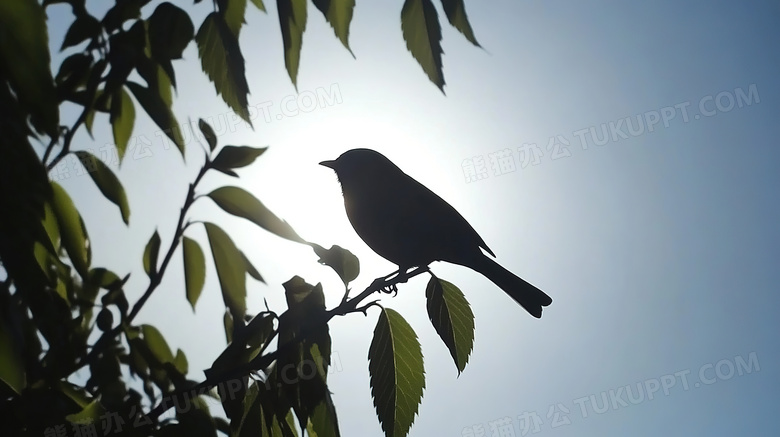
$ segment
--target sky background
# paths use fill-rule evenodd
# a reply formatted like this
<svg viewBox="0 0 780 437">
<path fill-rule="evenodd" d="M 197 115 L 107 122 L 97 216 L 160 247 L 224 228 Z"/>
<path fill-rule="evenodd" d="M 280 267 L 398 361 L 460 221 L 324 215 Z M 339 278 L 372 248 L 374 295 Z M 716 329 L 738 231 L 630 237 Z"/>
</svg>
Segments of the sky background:
<svg viewBox="0 0 780 437">
<path fill-rule="evenodd" d="M 268 16 L 249 5 L 240 42 L 246 61 L 250 106 L 269 108 L 270 120 L 259 114 L 252 129 L 232 115 L 201 70 L 194 42 L 175 66 L 179 86 L 173 109 L 180 123 L 203 118 L 211 122 L 221 144 L 269 146 L 268 151 L 236 179 L 210 173 L 201 184 L 201 194 L 224 184 L 245 187 L 311 242 L 346 247 L 361 259 L 361 275 L 353 284 L 356 291 L 395 269 L 358 239 L 347 220 L 335 174 L 317 163 L 355 147 L 375 148 L 457 208 L 491 247 L 501 264 L 547 292 L 554 299 L 540 320 L 534 319 L 485 278 L 465 268 L 437 263 L 432 271 L 463 289 L 476 317 L 475 345 L 468 366 L 459 377 L 449 354 L 428 320 L 424 296 L 425 276 L 415 278 L 381 303 L 402 313 L 419 335 L 425 357 L 426 390 L 410 436 L 771 435 L 780 384 L 777 271 L 780 260 L 778 144 L 776 130 L 780 107 L 778 2 L 568 2 L 564 1 L 467 1 L 469 19 L 482 49 L 473 46 L 449 24 L 437 2 L 443 29 L 445 96 L 427 78 L 405 47 L 400 28 L 401 2 L 357 2 L 349 38 L 356 60 L 338 41 L 320 13 L 310 4 L 298 79 L 298 95 L 331 96 L 312 107 L 298 99 L 284 67 L 281 36 L 274 2 L 267 2 Z M 200 145 L 189 140 L 185 161 L 138 106 L 131 147 L 117 172 L 131 203 L 130 227 L 123 226 L 118 209 L 102 197 L 90 178 L 69 159 L 57 176 L 83 214 L 93 245 L 93 263 L 131 276 L 126 288 L 132 304 L 148 284 L 140 263 L 144 246 L 156 228 L 167 248 L 187 189 L 204 160 Z M 135 321 L 157 325 L 172 347 L 188 354 L 192 379 L 199 379 L 225 346 L 222 318 L 224 307 L 203 226 L 193 226 L 185 234 L 199 241 L 207 256 L 206 286 L 194 313 L 185 299 L 180 252 L 174 257 L 164 281 Z M 285 309 L 282 283 L 296 275 L 324 286 L 328 307 L 335 306 L 343 293 L 339 278 L 306 247 L 283 240 L 222 211 L 206 198 L 194 205 L 190 217 L 223 225 L 264 276 L 267 286 L 248 278 L 249 313 L 262 311 L 264 298 L 277 313 Z M 335 372 L 328 376 L 343 435 L 381 436 L 370 394 L 367 355 L 378 311 L 334 319 L 331 324 Z M 112 139 L 107 115 L 96 116 L 93 141 L 83 132 L 75 136 L 74 149 L 92 149 L 106 160 Z M 72 18 L 68 6 L 49 6 L 51 44 L 55 53 Z M 210 2 L 174 1 L 192 13 L 196 29 L 211 8 Z M 100 17 L 108 5 L 92 1 L 87 8 Z M 61 115 L 71 123 L 78 115 L 71 107 Z M 508 162 L 496 159 L 508 149 Z M 55 67 L 65 55 L 53 55 Z M 146 17 L 158 2 L 143 10 Z"/>
</svg>

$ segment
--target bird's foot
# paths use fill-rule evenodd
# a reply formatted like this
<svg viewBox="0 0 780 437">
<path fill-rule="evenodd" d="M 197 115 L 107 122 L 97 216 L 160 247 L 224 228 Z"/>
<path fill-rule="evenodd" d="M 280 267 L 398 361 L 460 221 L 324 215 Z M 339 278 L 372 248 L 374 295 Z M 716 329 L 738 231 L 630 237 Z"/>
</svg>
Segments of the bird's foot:
<svg viewBox="0 0 780 437">
<path fill-rule="evenodd" d="M 393 293 L 393 297 L 397 296 L 398 290 L 396 284 L 392 284 L 384 286 L 381 289 L 382 292 L 388 294 Z"/>
</svg>

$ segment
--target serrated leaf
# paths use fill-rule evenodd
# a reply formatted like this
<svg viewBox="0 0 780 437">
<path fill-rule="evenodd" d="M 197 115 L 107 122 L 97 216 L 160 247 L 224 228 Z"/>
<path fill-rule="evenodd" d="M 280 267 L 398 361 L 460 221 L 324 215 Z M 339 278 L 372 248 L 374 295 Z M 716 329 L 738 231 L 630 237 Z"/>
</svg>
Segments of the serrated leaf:
<svg viewBox="0 0 780 437">
<path fill-rule="evenodd" d="M 420 344 L 414 331 L 401 315 L 392 309 L 383 308 L 376 325 L 368 356 L 371 389 L 375 408 L 380 422 L 386 436 L 406 436 L 413 422 L 422 398 L 425 381 L 423 358 Z"/>
<path fill-rule="evenodd" d="M 98 35 L 101 30 L 100 24 L 96 18 L 88 14 L 86 14 L 76 18 L 67 31 L 60 49 L 61 51 L 65 49 L 79 44 Z"/>
<path fill-rule="evenodd" d="M 353 11 L 355 4 L 355 0 L 313 0 L 314 5 L 321 11 L 333 29 L 335 34 L 346 48 L 352 53 L 348 41 L 350 24 L 353 16 Z"/>
<path fill-rule="evenodd" d="M 299 66 L 300 56 L 302 45 L 302 36 L 305 30 L 307 18 L 306 0 L 277 0 L 277 7 L 282 34 L 284 49 L 285 66 L 289 76 L 297 91 L 297 77 Z"/>
<path fill-rule="evenodd" d="M 186 296 L 194 312 L 196 303 L 202 292 L 205 281 L 205 258 L 202 250 L 197 242 L 187 237 L 183 237 L 182 245 L 185 281 Z"/>
<path fill-rule="evenodd" d="M 224 301 L 234 319 L 243 319 L 246 312 L 246 274 L 245 265 L 241 253 L 227 234 L 219 227 L 211 223 L 204 223 L 206 229 Z"/>
<path fill-rule="evenodd" d="M 406 0 L 402 8 L 401 21 L 402 33 L 408 49 L 421 66 L 432 82 L 443 92 L 444 81 L 442 67 L 441 29 L 435 8 L 430 0 Z"/>
<path fill-rule="evenodd" d="M 170 105 L 165 102 L 166 96 L 131 81 L 127 81 L 126 85 L 150 117 L 166 134 L 174 143 L 184 157 L 184 142 L 180 128 L 171 110 Z"/>
<path fill-rule="evenodd" d="M 306 243 L 292 228 L 288 223 L 280 219 L 264 206 L 261 202 L 248 192 L 240 188 L 232 186 L 227 186 L 216 189 L 207 195 L 221 208 L 230 214 L 248 219 L 262 228 L 283 238 L 300 243 Z"/>
<path fill-rule="evenodd" d="M 318 261 L 322 264 L 330 266 L 339 276 L 345 285 L 356 279 L 360 271 L 360 267 L 358 258 L 348 250 L 336 245 L 327 250 L 317 244 L 312 243 L 311 245 L 315 252 L 320 258 Z"/>
<path fill-rule="evenodd" d="M 99 159 L 90 153 L 85 151 L 74 152 L 102 194 L 110 201 L 119 207 L 124 223 L 129 225 L 129 217 L 130 213 L 128 201 L 123 186 L 110 168 Z"/>
<path fill-rule="evenodd" d="M 110 121 L 119 159 L 121 161 L 124 155 L 133 130 L 135 119 L 135 109 L 134 104 L 128 93 L 123 88 L 119 88 L 114 94 L 111 100 L 111 106 Z"/>
<path fill-rule="evenodd" d="M 198 123 L 199 128 L 203 134 L 209 146 L 210 151 L 214 152 L 212 151 L 216 148 L 217 142 L 217 138 L 211 126 L 201 118 Z"/>
<path fill-rule="evenodd" d="M 432 324 L 439 335 L 449 350 L 457 368 L 459 374 L 464 370 L 473 347 L 474 335 L 474 315 L 463 293 L 452 283 L 432 276 L 426 287 L 427 311 Z"/>
<path fill-rule="evenodd" d="M 231 169 L 244 167 L 250 164 L 267 150 L 267 148 L 255 148 L 247 146 L 231 146 L 229 145 L 222 148 L 212 163 L 212 168 L 222 172 L 234 176 L 238 176 Z"/>
<path fill-rule="evenodd" d="M 168 2 L 165 2 L 158 5 L 148 20 L 148 27 L 149 43 L 151 50 L 151 56 L 160 62 L 175 59 L 180 59 L 185 48 L 193 38 L 194 34 L 194 26 L 188 14 L 180 8 Z"/>
<path fill-rule="evenodd" d="M 466 39 L 476 46 L 481 48 L 474 35 L 465 10 L 464 0 L 442 0 L 442 5 L 449 22 L 454 27 L 464 35 Z"/>
<path fill-rule="evenodd" d="M 143 258 L 143 268 L 147 275 L 151 276 L 157 272 L 157 263 L 161 241 L 160 237 L 156 230 L 145 247 Z"/>
<path fill-rule="evenodd" d="M 258 281 L 265 283 L 265 282 L 258 270 L 254 266 L 248 258 L 247 258 L 245 253 L 241 252 L 243 258 L 245 263 L 247 273 L 253 278 Z"/>
<path fill-rule="evenodd" d="M 143 324 L 141 328 L 143 334 L 143 338 L 149 349 L 157 360 L 162 364 L 167 363 L 174 363 L 174 357 L 170 348 L 165 339 L 157 328 L 151 325 Z"/>
<path fill-rule="evenodd" d="M 61 233 L 62 243 L 71 261 L 76 269 L 82 277 L 86 277 L 90 262 L 90 253 L 88 237 L 80 215 L 77 210 L 70 197 L 60 185 L 51 180 L 52 192 L 52 210 L 57 218 L 57 222 Z"/>
<path fill-rule="evenodd" d="M 228 27 L 233 35 L 238 39 L 242 25 L 246 22 L 244 21 L 247 0 L 225 0 L 227 1 L 217 3 L 220 5 L 225 5 L 225 9 L 220 11 Z"/>
<path fill-rule="evenodd" d="M 221 95 L 226 104 L 248 124 L 252 125 L 249 115 L 247 97 L 249 90 L 245 75 L 245 63 L 236 37 L 231 31 L 224 18 L 218 12 L 213 12 L 206 17 L 195 37 L 203 70 L 214 84 L 217 93 Z"/>
<path fill-rule="evenodd" d="M 39 133 L 45 133 L 52 138 L 57 138 L 59 134 L 59 108 L 50 66 L 49 44 L 45 11 L 37 0 L 18 0 L 14 1 L 0 1 L 0 59 L 14 61 L 2 63 L 3 76 L 10 84 L 21 106 L 31 115 L 30 122 Z"/>
</svg>

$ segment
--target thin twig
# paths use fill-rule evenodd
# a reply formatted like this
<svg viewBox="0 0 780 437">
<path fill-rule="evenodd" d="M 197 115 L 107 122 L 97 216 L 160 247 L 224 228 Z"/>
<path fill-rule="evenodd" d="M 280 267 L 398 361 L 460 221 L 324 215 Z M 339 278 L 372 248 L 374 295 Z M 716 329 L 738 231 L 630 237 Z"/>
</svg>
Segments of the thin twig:
<svg viewBox="0 0 780 437">
<path fill-rule="evenodd" d="M 105 332 L 97 341 L 88 355 L 76 365 L 76 368 L 66 374 L 70 374 L 93 360 L 106 346 L 113 339 L 123 332 L 125 326 L 129 326 L 161 282 L 168 265 L 174 253 L 178 247 L 180 241 L 186 227 L 184 224 L 185 217 L 195 198 L 194 190 L 206 172 L 210 167 L 211 162 L 207 160 L 199 172 L 194 181 L 189 187 L 185 202 L 181 209 L 173 239 L 163 260 L 158 269 L 154 270 L 147 289 L 139 299 L 133 306 L 130 312 L 122 323 L 110 330 Z"/>
</svg>

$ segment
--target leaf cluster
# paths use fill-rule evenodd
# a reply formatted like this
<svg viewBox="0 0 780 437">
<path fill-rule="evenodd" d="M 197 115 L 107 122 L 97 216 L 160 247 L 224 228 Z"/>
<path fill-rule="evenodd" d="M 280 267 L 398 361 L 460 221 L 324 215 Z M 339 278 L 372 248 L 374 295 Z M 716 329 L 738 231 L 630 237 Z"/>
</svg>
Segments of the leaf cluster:
<svg viewBox="0 0 780 437">
<path fill-rule="evenodd" d="M 104 268 L 92 256 L 92 243 L 83 216 L 65 188 L 46 175 L 70 153 L 80 161 L 103 196 L 117 207 L 121 220 L 129 225 L 131 208 L 119 177 L 96 155 L 71 148 L 75 133 L 83 127 L 91 136 L 97 113 L 107 115 L 120 163 L 124 156 L 140 109 L 161 128 L 184 156 L 184 137 L 171 107 L 178 77 L 174 64 L 194 41 L 202 69 L 226 104 L 250 125 L 245 61 L 239 41 L 247 9 L 247 0 L 215 0 L 192 7 L 212 7 L 197 29 L 189 13 L 168 1 L 117 0 L 101 17 L 91 13 L 81 0 L 0 0 L 0 167 L 0 364 L 0 416 L 4 435 L 212 435 L 340 436 L 335 406 L 327 382 L 331 360 L 331 341 L 328 324 L 332 317 L 381 308 L 369 354 L 371 389 L 380 422 L 387 435 L 406 435 L 416 415 L 425 384 L 422 351 L 414 331 L 399 313 L 365 300 L 375 292 L 396 288 L 402 277 L 380 278 L 358 295 L 350 298 L 350 285 L 360 274 L 358 258 L 338 245 L 328 249 L 304 239 L 245 189 L 228 184 L 205 194 L 197 191 L 202 178 L 218 174 L 238 178 L 238 170 L 251 164 L 267 149 L 248 146 L 220 145 L 212 128 L 202 119 L 197 125 L 206 142 L 204 163 L 188 189 L 172 238 L 166 242 L 156 230 L 145 245 L 141 262 L 148 284 L 132 306 L 125 288 L 131 272 L 121 274 Z M 262 275 L 227 230 L 216 223 L 196 221 L 188 213 L 198 199 L 209 199 L 228 214 L 244 218 L 278 237 L 311 247 L 321 263 L 332 268 L 344 284 L 344 296 L 337 307 L 326 309 L 322 284 L 311 285 L 298 276 L 283 284 L 288 307 L 279 314 L 269 309 L 252 315 L 246 305 L 247 277 L 264 283 Z M 223 322 L 227 345 L 200 382 L 191 379 L 187 355 L 180 349 L 173 351 L 157 327 L 134 320 L 161 283 L 173 257 L 181 257 L 185 279 L 182 294 L 194 311 L 204 291 L 209 251 L 225 307 Z M 426 291 L 430 320 L 462 372 L 473 344 L 473 315 L 462 293 L 454 285 L 432 276 Z M 441 32 L 436 11 L 430 0 L 405 0 L 401 15 L 401 29 L 408 48 L 432 82 L 443 90 Z M 284 66 L 296 87 L 308 5 L 305 0 L 278 0 L 276 4 L 284 48 Z M 53 73 L 45 8 L 56 3 L 68 3 L 74 16 L 60 48 L 67 55 Z M 355 0 L 312 0 L 347 50 Z M 461 1 L 441 0 L 448 21 L 477 47 Z M 72 125 L 62 125 L 60 110 L 74 104 L 78 115 Z M 208 398 L 220 399 L 226 419 L 209 409 Z M 207 241 L 197 241 L 190 228 L 203 225 Z M 254 7 L 265 13 L 263 0 L 251 0 Z M 402 278 L 429 272 L 426 266 Z M 173 416 L 161 415 L 173 407 Z"/>
</svg>

